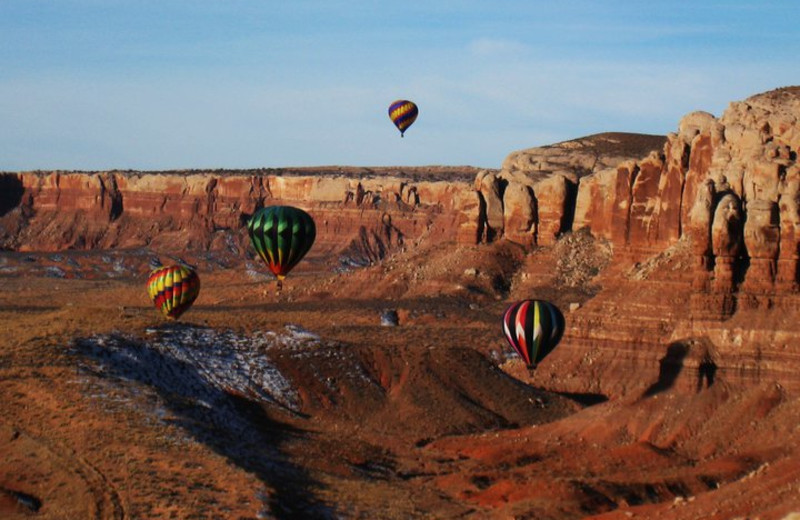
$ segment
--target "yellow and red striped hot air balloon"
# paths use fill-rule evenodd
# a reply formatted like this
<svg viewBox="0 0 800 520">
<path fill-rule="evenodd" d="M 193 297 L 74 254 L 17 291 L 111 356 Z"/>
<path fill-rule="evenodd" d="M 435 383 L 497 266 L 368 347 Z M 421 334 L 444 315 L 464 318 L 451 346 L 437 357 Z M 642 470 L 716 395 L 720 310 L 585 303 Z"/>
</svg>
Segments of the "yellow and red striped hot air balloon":
<svg viewBox="0 0 800 520">
<path fill-rule="evenodd" d="M 401 133 L 402 138 L 404 133 L 414 122 L 418 115 L 418 108 L 416 104 L 407 100 L 396 100 L 389 106 L 388 113 L 391 120 Z"/>
<path fill-rule="evenodd" d="M 196 272 L 188 266 L 183 265 L 160 266 L 150 273 L 147 284 L 148 293 L 155 306 L 168 318 L 177 320 L 195 301 L 200 291 L 200 281 Z"/>
</svg>

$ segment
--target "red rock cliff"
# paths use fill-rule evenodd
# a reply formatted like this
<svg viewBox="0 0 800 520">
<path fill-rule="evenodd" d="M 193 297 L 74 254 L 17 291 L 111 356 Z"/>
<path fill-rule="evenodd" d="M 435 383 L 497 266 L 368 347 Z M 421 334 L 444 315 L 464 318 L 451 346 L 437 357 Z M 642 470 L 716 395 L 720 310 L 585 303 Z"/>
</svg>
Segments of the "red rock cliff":
<svg viewBox="0 0 800 520">
<path fill-rule="evenodd" d="M 589 231 L 592 239 L 613 251 L 614 263 L 594 280 L 596 296 L 571 295 L 579 309 L 569 314 L 568 348 L 556 350 L 550 366 L 535 373 L 538 384 L 573 392 L 613 395 L 651 395 L 674 385 L 691 392 L 712 383 L 715 377 L 731 383 L 756 383 L 773 380 L 794 391 L 800 390 L 795 347 L 800 340 L 798 240 L 800 168 L 796 160 L 800 145 L 800 87 L 779 89 L 730 104 L 720 118 L 699 111 L 683 117 L 676 133 L 668 135 L 663 149 L 578 178 L 572 229 Z M 520 212 L 516 195 L 505 200 L 503 216 L 493 221 L 506 225 L 505 235 L 517 232 Z M 537 172 L 504 169 L 496 177 L 510 179 L 505 192 L 514 193 L 513 182 L 538 183 Z M 546 294 L 544 285 L 526 284 L 516 294 Z M 529 279 L 547 280 L 547 271 L 530 265 Z M 563 259 L 542 257 L 539 262 L 559 269 Z M 555 297 L 568 297 L 570 288 L 561 284 Z M 524 237 L 543 243 L 531 228 Z"/>
<path fill-rule="evenodd" d="M 605 134 L 552 146 L 511 153 L 500 172 L 479 176 L 476 187 L 486 208 L 483 238 L 489 242 L 499 236 L 525 244 L 550 245 L 563 232 L 588 228 L 594 237 L 609 241 L 618 255 L 623 254 L 639 262 L 685 240 L 691 243 L 695 289 L 700 293 L 694 297 L 693 310 L 729 315 L 737 305 L 772 306 L 776 292 L 795 290 L 798 280 L 800 166 L 795 160 L 800 141 L 800 88 L 784 88 L 732 103 L 720 118 L 701 112 L 690 113 L 681 120 L 677 131 L 663 139 L 623 134 Z M 620 150 L 622 142 L 629 143 L 625 154 Z"/>
<path fill-rule="evenodd" d="M 163 251 L 203 250 L 229 246 L 240 247 L 245 242 L 244 223 L 257 207 L 267 204 L 291 204 L 310 210 L 318 224 L 317 253 L 354 247 L 367 260 L 374 260 L 405 241 L 429 237 L 444 241 L 476 242 L 480 200 L 468 181 L 478 170 L 438 168 L 373 171 L 365 168 L 275 170 L 246 172 L 175 172 L 153 173 L 127 172 L 27 172 L 0 175 L 3 196 L 0 200 L 0 233 L 4 249 L 42 250 L 149 247 Z"/>
</svg>

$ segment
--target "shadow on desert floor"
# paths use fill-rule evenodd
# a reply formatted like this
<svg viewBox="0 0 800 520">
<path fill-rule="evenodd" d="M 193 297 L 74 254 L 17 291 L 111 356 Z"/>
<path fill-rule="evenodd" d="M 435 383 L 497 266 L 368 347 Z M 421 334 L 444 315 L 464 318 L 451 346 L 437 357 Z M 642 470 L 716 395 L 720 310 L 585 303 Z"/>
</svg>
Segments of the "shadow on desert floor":
<svg viewBox="0 0 800 520">
<path fill-rule="evenodd" d="M 99 340 L 95 338 L 83 338 L 75 341 L 76 353 L 97 362 L 83 368 L 100 377 L 134 381 L 145 385 L 159 397 L 165 422 L 180 428 L 196 441 L 210 447 L 236 465 L 255 475 L 272 491 L 269 496 L 260 497 L 268 508 L 270 517 L 281 518 L 334 518 L 333 509 L 315 498 L 316 491 L 321 489 L 322 484 L 316 481 L 303 469 L 292 463 L 281 451 L 281 446 L 288 438 L 307 435 L 307 433 L 269 416 L 264 407 L 269 406 L 255 395 L 250 396 L 222 389 L 202 367 L 183 359 L 178 349 L 205 348 L 209 345 L 180 345 L 180 340 L 170 339 L 170 348 L 155 348 L 151 342 L 120 335 L 111 335 Z M 154 330 L 155 334 L 168 336 L 175 331 L 198 331 L 197 327 L 169 324 Z"/>
</svg>

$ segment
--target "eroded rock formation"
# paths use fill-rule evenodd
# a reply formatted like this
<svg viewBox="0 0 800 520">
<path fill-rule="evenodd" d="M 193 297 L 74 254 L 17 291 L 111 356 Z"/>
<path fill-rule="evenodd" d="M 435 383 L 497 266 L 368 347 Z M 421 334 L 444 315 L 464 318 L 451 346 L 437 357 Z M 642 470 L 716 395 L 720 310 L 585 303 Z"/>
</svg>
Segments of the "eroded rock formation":
<svg viewBox="0 0 800 520">
<path fill-rule="evenodd" d="M 536 188 L 543 174 L 536 168 L 523 170 L 521 165 L 542 167 L 543 161 L 521 159 L 521 153 L 512 154 L 497 177 L 509 179 L 505 193 L 515 193 L 515 182 L 530 186 L 540 209 L 534 219 L 540 232 L 531 240 L 544 246 L 552 235 L 588 227 L 594 236 L 610 241 L 618 253 L 629 254 L 634 261 L 640 261 L 678 243 L 683 237 L 691 241 L 695 279 L 692 309 L 700 315 L 730 316 L 738 305 L 768 307 L 774 304 L 776 291 L 794 290 L 798 282 L 798 187 L 800 179 L 796 157 L 800 139 L 800 88 L 784 88 L 732 103 L 719 119 L 705 112 L 690 113 L 681 120 L 677 132 L 668 135 L 662 149 L 641 158 L 628 159 L 580 178 L 581 168 L 575 166 L 571 177 L 561 172 L 552 173 L 548 180 L 557 177 L 578 183 L 572 226 L 560 226 L 558 209 L 545 217 L 541 210 L 546 204 Z M 528 203 L 515 196 L 502 200 L 507 224 L 504 236 L 524 242 L 514 216 L 520 213 L 517 205 Z M 564 208 L 569 204 L 553 204 L 563 199 L 551 196 L 549 206 Z"/>
<path fill-rule="evenodd" d="M 487 207 L 486 219 L 481 223 L 490 231 L 480 238 L 487 241 L 499 236 L 526 246 L 552 245 L 558 236 L 573 229 L 573 221 L 594 217 L 595 223 L 592 229 L 601 234 L 610 233 L 610 229 L 597 224 L 604 219 L 598 218 L 594 213 L 612 210 L 599 200 L 591 199 L 593 193 L 583 194 L 576 208 L 579 184 L 616 182 L 611 173 L 600 175 L 604 171 L 617 169 L 621 163 L 647 155 L 649 151 L 662 148 L 664 137 L 618 133 L 605 133 L 547 146 L 514 152 L 508 156 L 499 172 L 489 174 L 482 181 L 483 186 L 493 182 L 503 187 L 491 199 L 482 191 Z M 589 209 L 594 203 L 600 206 Z"/>
<path fill-rule="evenodd" d="M 238 172 L 175 172 L 153 173 L 125 172 L 28 172 L 0 175 L 5 195 L 0 201 L 0 242 L 5 249 L 52 251 L 70 249 L 150 247 L 159 250 L 204 250 L 231 246 L 242 248 L 246 244 L 245 222 L 255 209 L 266 204 L 290 204 L 300 206 L 312 212 L 318 224 L 317 250 L 322 251 L 345 249 L 367 262 L 381 258 L 391 249 L 402 245 L 404 240 L 433 236 L 444 241 L 477 242 L 480 209 L 478 195 L 470 189 L 469 177 L 475 177 L 476 169 L 452 170 L 431 168 L 419 171 L 377 173 L 364 168 L 321 173 L 315 170 Z M 427 175 L 430 179 L 412 180 Z"/>
</svg>

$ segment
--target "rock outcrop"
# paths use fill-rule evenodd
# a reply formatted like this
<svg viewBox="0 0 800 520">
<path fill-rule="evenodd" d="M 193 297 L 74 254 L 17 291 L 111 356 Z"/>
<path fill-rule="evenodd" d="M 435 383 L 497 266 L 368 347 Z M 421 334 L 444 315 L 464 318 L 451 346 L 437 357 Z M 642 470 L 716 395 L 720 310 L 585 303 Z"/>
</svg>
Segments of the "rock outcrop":
<svg viewBox="0 0 800 520">
<path fill-rule="evenodd" d="M 800 339 L 797 316 L 800 242 L 797 237 L 799 168 L 796 160 L 800 137 L 800 87 L 777 90 L 732 103 L 720 118 L 698 111 L 682 118 L 677 132 L 669 135 L 662 151 L 637 160 L 629 160 L 580 179 L 572 230 L 589 230 L 595 239 L 606 241 L 614 251 L 613 272 L 603 274 L 603 291 L 570 316 L 569 347 L 555 353 L 552 367 L 535 375 L 537 384 L 576 393 L 597 393 L 609 396 L 645 395 L 647 387 L 641 385 L 643 372 L 636 377 L 626 376 L 633 370 L 650 371 L 651 386 L 661 379 L 670 380 L 668 387 L 690 389 L 707 383 L 709 372 L 730 384 L 751 384 L 775 381 L 795 392 L 800 383 L 786 368 L 797 364 L 792 346 Z M 659 360 L 675 361 L 669 351 L 670 344 L 685 353 L 670 379 L 658 372 Z M 552 266 L 558 259 L 545 257 L 542 262 Z M 544 278 L 547 273 L 535 273 L 530 278 Z M 542 292 L 534 286 L 527 293 Z"/>
<path fill-rule="evenodd" d="M 552 243 L 553 237 L 566 231 L 587 228 L 596 237 L 608 240 L 618 254 L 626 254 L 638 262 L 669 248 L 685 237 L 692 244 L 695 293 L 692 297 L 692 310 L 699 315 L 725 319 L 739 306 L 771 307 L 782 291 L 794 291 L 798 284 L 800 242 L 797 237 L 800 167 L 796 160 L 800 137 L 800 87 L 780 89 L 732 103 L 720 118 L 704 112 L 689 113 L 679 122 L 678 132 L 668 135 L 662 148 L 639 158 L 630 158 L 586 175 L 587 163 L 573 162 L 543 178 L 541 167 L 552 164 L 534 154 L 525 161 L 522 151 L 511 155 L 497 177 L 506 181 L 502 204 L 506 226 L 494 232 L 511 240 L 542 245 Z M 542 183 L 553 182 L 573 186 L 577 183 L 572 223 L 568 216 L 570 197 L 563 197 L 563 188 L 549 192 L 546 200 Z M 518 196 L 522 185 L 533 193 L 533 227 L 525 231 L 528 199 Z M 486 225 L 495 229 L 500 219 L 496 216 Z"/>
<path fill-rule="evenodd" d="M 491 194 L 479 189 L 487 211 L 481 226 L 488 230 L 481 236 L 482 240 L 490 241 L 497 236 L 527 246 L 552 245 L 558 236 L 573 229 L 573 220 L 577 218 L 576 200 L 579 184 L 592 181 L 603 171 L 616 168 L 625 161 L 637 159 L 663 146 L 665 137 L 622 133 L 604 133 L 543 147 L 527 149 L 509 154 L 499 172 L 488 174 L 480 181 L 483 186 L 496 185 L 501 186 Z M 601 182 L 610 182 L 608 174 Z M 583 205 L 590 205 L 591 201 L 586 200 Z M 601 212 L 610 209 L 602 206 Z M 598 229 L 602 235 L 605 230 Z"/>
</svg>

